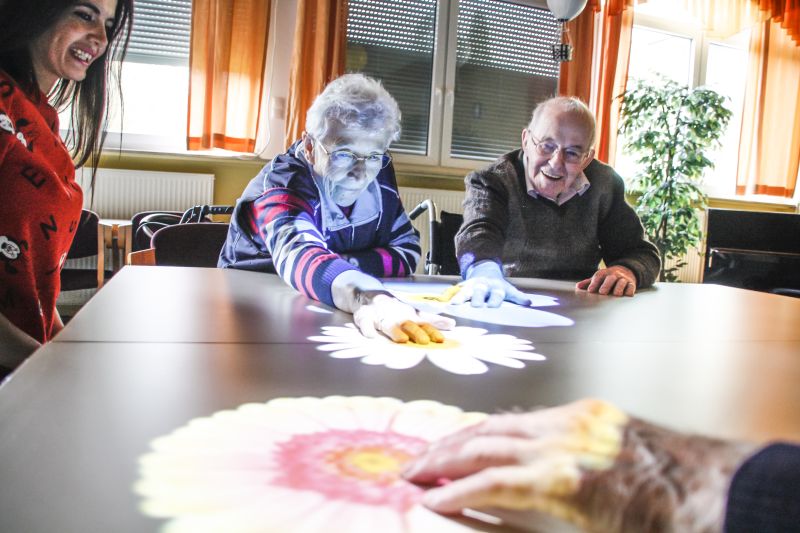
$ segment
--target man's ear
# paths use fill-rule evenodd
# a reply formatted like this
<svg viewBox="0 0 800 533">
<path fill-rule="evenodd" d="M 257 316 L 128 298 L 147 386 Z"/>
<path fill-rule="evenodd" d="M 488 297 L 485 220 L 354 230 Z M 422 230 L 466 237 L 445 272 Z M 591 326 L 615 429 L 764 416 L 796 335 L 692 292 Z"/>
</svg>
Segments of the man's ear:
<svg viewBox="0 0 800 533">
<path fill-rule="evenodd" d="M 314 149 L 313 138 L 304 131 L 301 137 L 302 146 L 304 155 L 307 161 L 313 165 L 314 163 Z"/>
<path fill-rule="evenodd" d="M 521 137 L 521 145 L 523 149 L 525 148 L 527 140 L 527 136 L 529 135 L 529 131 L 527 127 L 522 130 Z"/>
<path fill-rule="evenodd" d="M 595 152 L 594 148 L 590 149 L 585 158 L 585 160 L 581 168 L 582 171 L 591 163 L 594 158 Z"/>
</svg>

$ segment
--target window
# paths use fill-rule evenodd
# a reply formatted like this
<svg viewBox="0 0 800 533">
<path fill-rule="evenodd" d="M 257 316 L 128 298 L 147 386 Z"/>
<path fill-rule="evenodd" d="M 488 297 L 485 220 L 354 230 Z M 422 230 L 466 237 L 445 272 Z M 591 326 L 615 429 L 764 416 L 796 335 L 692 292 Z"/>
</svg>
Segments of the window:
<svg viewBox="0 0 800 533">
<path fill-rule="evenodd" d="M 118 99 L 113 98 L 110 118 L 108 144 L 112 145 L 121 138 L 115 132 L 125 131 L 122 140 L 124 148 L 157 151 L 185 151 L 189 72 L 188 65 L 191 22 L 191 0 L 136 0 L 134 23 L 126 59 L 122 67 L 123 113 L 119 110 Z"/>
<path fill-rule="evenodd" d="M 399 103 L 403 116 L 403 134 L 392 150 L 404 161 L 445 166 L 474 167 L 520 146 L 520 136 L 537 102 L 556 94 L 559 64 L 552 59 L 551 46 L 560 38 L 560 27 L 542 2 L 540 7 L 498 0 L 401 0 L 393 2 L 350 0 L 347 33 L 347 70 L 361 72 L 379 79 Z"/>
<path fill-rule="evenodd" d="M 721 147 L 708 156 L 716 165 L 705 174 L 704 183 L 707 194 L 714 196 L 734 196 L 738 151 L 748 59 L 749 30 L 744 31 L 725 40 L 710 39 L 686 21 L 690 16 L 671 5 L 664 9 L 654 2 L 637 6 L 633 28 L 628 80 L 643 79 L 660 74 L 692 87 L 706 86 L 728 97 L 728 105 L 733 114 L 723 138 Z M 624 138 L 620 137 L 614 166 L 622 176 L 632 177 L 636 171 L 635 161 L 624 153 Z"/>
<path fill-rule="evenodd" d="M 401 108 L 403 129 L 401 139 L 393 146 L 394 150 L 417 154 L 426 154 L 428 137 L 437 5 L 435 0 L 407 0 L 400 2 L 372 2 L 361 0 L 350 1 L 347 30 L 347 71 L 358 71 L 382 80 L 384 86 L 397 100 Z"/>
</svg>

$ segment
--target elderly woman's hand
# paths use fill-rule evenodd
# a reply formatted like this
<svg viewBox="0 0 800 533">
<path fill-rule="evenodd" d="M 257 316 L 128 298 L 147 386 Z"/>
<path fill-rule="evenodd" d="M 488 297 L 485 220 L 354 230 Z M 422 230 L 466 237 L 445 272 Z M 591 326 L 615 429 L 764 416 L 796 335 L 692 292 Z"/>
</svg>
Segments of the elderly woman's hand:
<svg viewBox="0 0 800 533">
<path fill-rule="evenodd" d="M 341 274 L 334 279 L 331 287 L 333 300 L 337 308 L 353 314 L 355 324 L 365 337 L 376 337 L 380 332 L 395 342 L 402 343 L 410 341 L 420 344 L 445 341 L 439 329 L 451 329 L 456 323 L 452 319 L 429 313 L 419 312 L 413 307 L 394 298 L 377 279 L 355 270 L 349 270 Z"/>
<path fill-rule="evenodd" d="M 411 306 L 383 292 L 379 292 L 367 297 L 367 301 L 360 306 L 354 313 L 354 322 L 364 336 L 375 337 L 379 332 L 384 334 L 395 342 L 402 343 L 410 341 L 420 344 L 428 344 L 429 342 L 442 343 L 444 338 L 439 329 L 450 329 L 456 324 L 452 319 L 433 314 L 418 311 Z"/>
<path fill-rule="evenodd" d="M 561 521 L 586 531 L 709 531 L 721 529 L 727 488 L 734 469 L 752 448 L 748 446 L 673 432 L 628 416 L 614 406 L 598 400 L 584 400 L 561 407 L 524 414 L 498 415 L 432 445 L 428 451 L 407 466 L 404 476 L 411 481 L 427 484 L 447 483 L 424 494 L 423 503 L 434 511 L 456 514 L 465 508 L 483 509 L 518 527 L 535 528 Z"/>
</svg>

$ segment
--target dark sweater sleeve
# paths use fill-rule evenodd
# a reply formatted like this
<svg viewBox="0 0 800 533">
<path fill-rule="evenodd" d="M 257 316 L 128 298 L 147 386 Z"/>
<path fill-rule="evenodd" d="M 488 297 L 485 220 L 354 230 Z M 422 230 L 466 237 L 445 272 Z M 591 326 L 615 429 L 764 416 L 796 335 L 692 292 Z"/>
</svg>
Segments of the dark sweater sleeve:
<svg viewBox="0 0 800 533">
<path fill-rule="evenodd" d="M 728 533 L 741 532 L 771 532 L 800 531 L 800 446 L 778 443 L 762 449 L 743 463 L 733 477 L 729 491 L 724 531 Z"/>
<path fill-rule="evenodd" d="M 456 253 L 461 273 L 464 277 L 468 268 L 474 263 L 490 259 L 501 265 L 504 244 L 506 239 L 505 230 L 508 225 L 508 192 L 503 186 L 503 176 L 490 170 L 470 173 L 465 179 L 466 195 L 464 202 L 464 221 L 455 238 Z"/>
<path fill-rule="evenodd" d="M 657 278 L 660 270 L 661 262 L 657 248 L 646 238 L 643 226 L 635 211 L 625 200 L 624 183 L 621 177 L 614 173 L 613 178 L 611 207 L 605 217 L 600 220 L 598 232 L 601 244 L 603 259 L 607 266 L 620 265 L 628 268 L 636 275 L 638 288 L 646 288 L 653 284 Z"/>
</svg>

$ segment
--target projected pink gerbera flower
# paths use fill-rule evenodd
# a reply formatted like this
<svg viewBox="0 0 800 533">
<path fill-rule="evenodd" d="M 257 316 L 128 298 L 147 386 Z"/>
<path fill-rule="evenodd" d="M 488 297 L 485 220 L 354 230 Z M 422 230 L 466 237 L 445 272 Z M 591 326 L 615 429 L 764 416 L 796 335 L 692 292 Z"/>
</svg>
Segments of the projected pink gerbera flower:
<svg viewBox="0 0 800 533">
<path fill-rule="evenodd" d="M 237 409 L 194 420 L 170 434 L 152 442 L 152 452 L 140 458 L 140 478 L 134 490 L 143 497 L 142 511 L 149 516 L 171 519 L 164 528 L 170 532 L 331 531 L 335 530 L 403 532 L 418 531 L 466 531 L 467 527 L 424 509 L 418 502 L 422 489 L 400 478 L 401 467 L 432 441 L 483 419 L 484 415 L 429 401 L 402 402 L 392 398 L 348 397 L 321 398 L 276 399 L 264 404 L 247 404 Z"/>
</svg>

